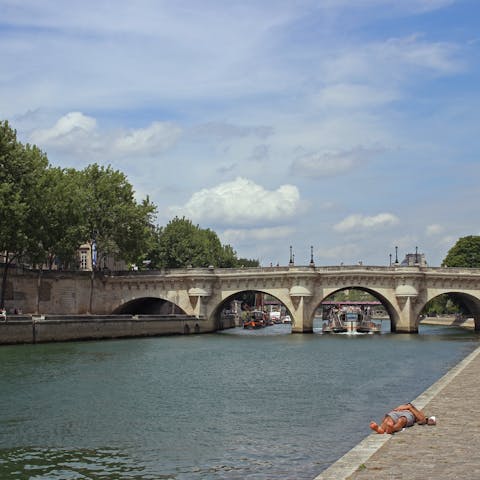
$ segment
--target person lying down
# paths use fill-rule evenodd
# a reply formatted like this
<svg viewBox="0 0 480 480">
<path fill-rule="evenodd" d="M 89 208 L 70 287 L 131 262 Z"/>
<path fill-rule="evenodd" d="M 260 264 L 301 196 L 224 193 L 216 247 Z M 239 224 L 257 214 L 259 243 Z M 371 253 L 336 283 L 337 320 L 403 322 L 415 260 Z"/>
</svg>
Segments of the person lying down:
<svg viewBox="0 0 480 480">
<path fill-rule="evenodd" d="M 422 411 L 417 409 L 411 402 L 406 404 L 400 405 L 385 415 L 381 424 L 379 425 L 373 421 L 370 424 L 370 428 L 379 434 L 392 434 L 400 431 L 407 427 L 411 427 L 416 423 L 423 425 L 436 425 L 436 417 L 434 416 L 427 417 Z"/>
</svg>

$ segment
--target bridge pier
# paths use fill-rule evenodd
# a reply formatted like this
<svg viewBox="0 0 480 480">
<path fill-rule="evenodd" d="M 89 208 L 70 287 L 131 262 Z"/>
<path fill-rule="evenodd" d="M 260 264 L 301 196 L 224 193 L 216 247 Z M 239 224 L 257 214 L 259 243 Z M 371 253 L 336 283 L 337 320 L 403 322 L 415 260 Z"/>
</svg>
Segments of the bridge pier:
<svg viewBox="0 0 480 480">
<path fill-rule="evenodd" d="M 400 310 L 398 320 L 396 323 L 392 322 L 391 327 L 392 331 L 399 333 L 418 333 L 418 325 L 417 316 L 413 308 L 412 299 L 409 297 L 403 301 L 399 303 Z"/>
<path fill-rule="evenodd" d="M 411 285 L 402 284 L 397 287 L 395 291 L 395 296 L 397 300 L 398 309 L 397 310 L 398 317 L 396 321 L 392 321 L 391 326 L 392 331 L 399 333 L 418 333 L 418 316 L 415 305 L 418 295 L 417 289 Z"/>
<path fill-rule="evenodd" d="M 290 288 L 289 294 L 292 302 L 293 308 L 290 312 L 293 316 L 292 321 L 292 333 L 313 333 L 313 324 L 307 311 L 306 304 L 312 295 L 312 293 L 307 288 L 297 285 Z"/>
<path fill-rule="evenodd" d="M 308 321 L 306 321 L 305 312 L 304 298 L 301 296 L 298 300 L 298 305 L 296 309 L 292 313 L 293 318 L 292 319 L 292 333 L 309 333 L 313 332 L 313 327 L 308 325 Z"/>
<path fill-rule="evenodd" d="M 206 315 L 206 306 L 203 299 L 205 299 L 209 297 L 211 293 L 203 288 L 197 287 L 193 287 L 188 290 L 189 304 L 192 310 L 192 314 L 198 318 Z M 189 313 L 191 313 L 186 310 L 188 309 L 184 309 Z"/>
</svg>

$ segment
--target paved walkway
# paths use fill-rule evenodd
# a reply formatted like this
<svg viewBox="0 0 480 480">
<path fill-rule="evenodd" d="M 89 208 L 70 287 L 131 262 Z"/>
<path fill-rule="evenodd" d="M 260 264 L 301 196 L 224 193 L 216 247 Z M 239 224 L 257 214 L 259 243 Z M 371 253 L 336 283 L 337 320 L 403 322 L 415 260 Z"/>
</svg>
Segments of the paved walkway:
<svg viewBox="0 0 480 480">
<path fill-rule="evenodd" d="M 416 425 L 394 435 L 380 435 L 373 433 L 314 480 L 360 480 L 435 479 L 444 480 L 457 479 L 480 480 L 480 346 L 425 392 L 412 402 L 419 408 L 423 409 L 427 415 L 435 415 L 438 422 L 436 426 L 424 426 Z"/>
</svg>

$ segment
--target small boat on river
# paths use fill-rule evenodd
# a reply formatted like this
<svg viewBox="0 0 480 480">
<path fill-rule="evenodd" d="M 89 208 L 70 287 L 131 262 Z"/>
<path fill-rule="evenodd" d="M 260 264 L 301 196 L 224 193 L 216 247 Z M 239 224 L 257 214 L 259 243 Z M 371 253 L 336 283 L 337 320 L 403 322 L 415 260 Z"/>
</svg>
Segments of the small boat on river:
<svg viewBox="0 0 480 480">
<path fill-rule="evenodd" d="M 322 333 L 348 333 L 352 334 L 359 333 L 381 333 L 381 323 L 374 322 L 371 318 L 370 308 L 350 307 L 340 309 L 335 307 L 330 309 L 327 319 L 323 324 L 322 329 Z"/>
<path fill-rule="evenodd" d="M 263 312 L 258 310 L 250 311 L 247 317 L 244 321 L 243 326 L 244 329 L 256 329 L 265 327 L 266 325 Z"/>
</svg>

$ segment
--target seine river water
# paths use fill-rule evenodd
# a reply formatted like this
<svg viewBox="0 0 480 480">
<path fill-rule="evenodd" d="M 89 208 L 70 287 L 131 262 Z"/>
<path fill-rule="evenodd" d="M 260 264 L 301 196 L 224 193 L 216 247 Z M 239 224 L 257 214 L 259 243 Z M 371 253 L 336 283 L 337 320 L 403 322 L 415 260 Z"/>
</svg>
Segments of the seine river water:
<svg viewBox="0 0 480 480">
<path fill-rule="evenodd" d="M 218 334 L 36 345 L 4 346 L 0 348 L 0 479 L 103 479 L 176 479 L 312 479 L 369 433 L 369 419 L 379 419 L 389 407 L 412 400 L 477 346 L 480 338 L 477 334 L 460 329 L 422 326 L 420 335 L 391 334 L 354 336 L 338 335 L 288 335 L 289 326 L 277 325 L 258 331 L 229 330 Z"/>
</svg>

